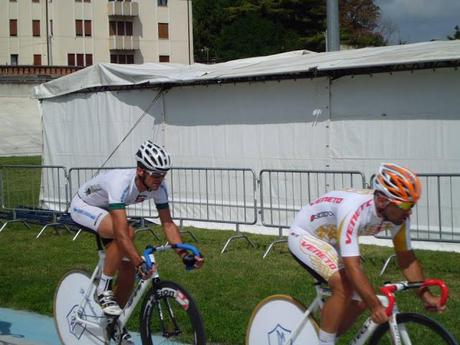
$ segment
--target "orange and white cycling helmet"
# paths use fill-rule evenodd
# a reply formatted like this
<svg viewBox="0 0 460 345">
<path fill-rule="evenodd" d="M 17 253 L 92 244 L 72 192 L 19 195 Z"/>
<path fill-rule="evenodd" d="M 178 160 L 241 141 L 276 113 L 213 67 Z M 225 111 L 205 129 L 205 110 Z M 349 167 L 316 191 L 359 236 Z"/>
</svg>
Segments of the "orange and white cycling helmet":
<svg viewBox="0 0 460 345">
<path fill-rule="evenodd" d="M 374 179 L 374 189 L 382 193 L 395 203 L 398 204 L 404 203 L 405 204 L 415 204 L 421 196 L 421 184 L 419 178 L 415 173 L 408 169 L 392 163 L 382 163 L 379 168 L 379 170 Z"/>
</svg>

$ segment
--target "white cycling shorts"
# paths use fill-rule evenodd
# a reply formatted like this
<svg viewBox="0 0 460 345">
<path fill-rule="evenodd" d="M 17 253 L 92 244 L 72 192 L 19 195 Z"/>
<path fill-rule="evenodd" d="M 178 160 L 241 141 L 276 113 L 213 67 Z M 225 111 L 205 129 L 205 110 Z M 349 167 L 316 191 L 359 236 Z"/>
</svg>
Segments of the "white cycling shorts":
<svg viewBox="0 0 460 345">
<path fill-rule="evenodd" d="M 327 282 L 332 275 L 342 269 L 343 269 L 343 264 L 336 249 L 328 243 L 319 239 L 303 230 L 291 228 L 289 231 L 288 242 L 289 249 L 294 256 L 309 268 L 315 272 Z"/>
<path fill-rule="evenodd" d="M 109 212 L 99 207 L 92 206 L 86 203 L 77 195 L 75 195 L 71 202 L 70 209 L 70 214 L 73 221 L 87 228 L 97 231 L 100 224 L 103 219 Z"/>
</svg>

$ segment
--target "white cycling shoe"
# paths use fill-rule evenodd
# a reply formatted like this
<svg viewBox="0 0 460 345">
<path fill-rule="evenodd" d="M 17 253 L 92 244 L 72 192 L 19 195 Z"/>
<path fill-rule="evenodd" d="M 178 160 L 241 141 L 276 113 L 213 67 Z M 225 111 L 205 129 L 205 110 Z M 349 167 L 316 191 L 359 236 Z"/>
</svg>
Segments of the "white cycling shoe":
<svg viewBox="0 0 460 345">
<path fill-rule="evenodd" d="M 135 345 L 134 341 L 126 328 L 123 328 L 123 329 L 121 337 L 120 345 Z"/>
<path fill-rule="evenodd" d="M 114 297 L 113 292 L 112 290 L 107 290 L 96 296 L 96 300 L 97 302 L 100 306 L 104 314 L 112 316 L 119 316 L 122 312 L 122 310 L 116 301 Z"/>
</svg>

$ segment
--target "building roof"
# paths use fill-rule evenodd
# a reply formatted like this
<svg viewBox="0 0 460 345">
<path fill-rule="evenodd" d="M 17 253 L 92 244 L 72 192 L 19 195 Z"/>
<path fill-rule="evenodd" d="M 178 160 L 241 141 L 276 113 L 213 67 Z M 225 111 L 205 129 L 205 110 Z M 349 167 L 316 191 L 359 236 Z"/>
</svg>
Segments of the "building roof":
<svg viewBox="0 0 460 345">
<path fill-rule="evenodd" d="M 437 41 L 393 46 L 377 47 L 319 53 L 302 50 L 267 56 L 242 59 L 212 65 L 200 64 L 186 65 L 174 64 L 149 63 L 138 65 L 98 64 L 35 87 L 32 95 L 37 99 L 51 98 L 71 93 L 103 89 L 115 89 L 120 87 L 161 86 L 173 86 L 256 80 L 327 76 L 338 77 L 344 75 L 400 70 L 419 69 L 456 66 L 460 65 L 460 39 L 450 41 Z"/>
</svg>

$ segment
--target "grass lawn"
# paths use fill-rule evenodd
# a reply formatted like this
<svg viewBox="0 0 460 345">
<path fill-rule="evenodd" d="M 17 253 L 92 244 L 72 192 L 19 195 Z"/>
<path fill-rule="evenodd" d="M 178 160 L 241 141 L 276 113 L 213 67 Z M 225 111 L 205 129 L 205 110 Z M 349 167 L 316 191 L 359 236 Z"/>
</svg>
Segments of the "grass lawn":
<svg viewBox="0 0 460 345">
<path fill-rule="evenodd" d="M 212 230 L 192 229 L 200 240 L 198 246 L 206 256 L 206 263 L 202 270 L 186 272 L 174 252 L 156 254 L 162 279 L 177 281 L 191 292 L 197 302 L 205 321 L 209 342 L 223 344 L 244 344 L 245 330 L 252 310 L 260 300 L 269 295 L 277 293 L 291 294 L 307 305 L 313 296 L 312 278 L 290 257 L 284 244 L 278 247 L 264 260 L 261 254 L 274 237 L 258 235 L 249 235 L 257 243 L 257 248 L 248 247 L 245 241 L 234 241 L 224 255 L 220 254 L 223 244 L 234 232 Z M 54 290 L 61 276 L 68 270 L 78 268 L 92 270 L 97 259 L 93 236 L 83 233 L 75 242 L 71 242 L 71 236 L 62 231 L 61 236 L 50 230 L 37 240 L 33 239 L 40 228 L 34 227 L 30 230 L 18 224 L 11 224 L 0 235 L 0 306 L 33 311 L 52 316 Z M 430 314 L 460 339 L 460 330 L 458 326 L 460 311 L 460 254 L 425 251 L 417 251 L 418 256 L 424 264 L 427 276 L 444 279 L 450 287 L 449 308 L 443 315 Z M 385 281 L 397 281 L 400 277 L 396 264 L 391 264 L 384 277 L 377 276 L 385 260 L 392 252 L 390 248 L 363 246 L 364 264 L 366 271 L 376 286 Z M 401 310 L 424 312 L 412 292 L 399 294 L 398 302 Z M 154 239 L 147 231 L 138 234 L 136 242 L 140 250 Z M 130 322 L 130 329 L 138 329 L 138 316 L 134 315 Z M 350 337 L 344 336 L 340 343 L 345 345 Z M 156 230 L 160 235 L 161 229 Z"/>
</svg>

